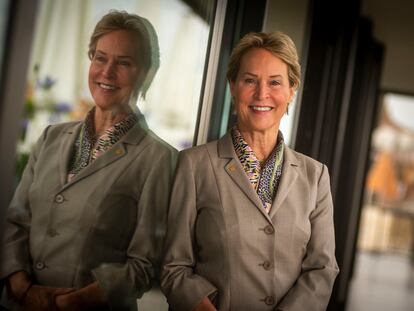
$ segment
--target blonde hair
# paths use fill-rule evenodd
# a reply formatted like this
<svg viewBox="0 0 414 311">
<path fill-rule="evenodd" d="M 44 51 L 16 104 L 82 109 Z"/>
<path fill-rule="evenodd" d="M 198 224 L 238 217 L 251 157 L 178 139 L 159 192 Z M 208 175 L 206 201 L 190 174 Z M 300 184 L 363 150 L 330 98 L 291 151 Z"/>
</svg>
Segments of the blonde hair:
<svg viewBox="0 0 414 311">
<path fill-rule="evenodd" d="M 296 89 L 299 88 L 301 76 L 301 69 L 297 52 L 296 47 L 294 43 L 289 36 L 281 32 L 264 33 L 262 32 L 252 32 L 245 35 L 234 48 L 231 54 L 227 71 L 227 78 L 229 82 L 233 82 L 236 80 L 241 62 L 242 57 L 252 48 L 261 48 L 266 50 L 278 57 L 286 63 L 288 67 L 288 77 L 290 86 Z"/>
<path fill-rule="evenodd" d="M 111 32 L 119 30 L 125 30 L 129 32 L 133 35 L 138 46 L 138 53 L 137 58 L 140 62 L 141 70 L 137 83 L 136 96 L 140 93 L 143 98 L 145 98 L 146 93 L 151 84 L 160 65 L 160 54 L 157 36 L 154 28 L 148 20 L 135 14 L 128 13 L 124 11 L 111 10 L 99 20 L 91 36 L 89 44 L 88 56 L 92 60 L 95 53 L 98 40 L 103 36 Z"/>
</svg>

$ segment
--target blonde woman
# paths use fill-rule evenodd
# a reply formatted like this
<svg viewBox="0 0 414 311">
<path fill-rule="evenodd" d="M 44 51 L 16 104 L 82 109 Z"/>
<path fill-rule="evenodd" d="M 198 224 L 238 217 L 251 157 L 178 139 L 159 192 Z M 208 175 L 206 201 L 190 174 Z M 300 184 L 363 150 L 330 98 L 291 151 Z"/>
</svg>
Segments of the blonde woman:
<svg viewBox="0 0 414 311">
<path fill-rule="evenodd" d="M 146 19 L 126 12 L 112 11 L 99 20 L 90 39 L 89 54 L 91 61 L 89 73 L 89 86 L 95 105 L 84 121 L 53 125 L 46 128 L 36 145 L 8 210 L 0 270 L 0 277 L 7 283 L 7 292 L 3 292 L 2 304 L 13 310 L 137 310 L 136 300 L 149 287 L 160 260 L 162 243 L 169 193 L 169 183 L 175 151 L 142 125 L 142 116 L 135 111 L 135 105 L 138 94 L 144 96 L 159 66 L 159 51 L 155 31 Z"/>
<path fill-rule="evenodd" d="M 300 68 L 296 49 L 291 39 L 282 32 L 270 33 L 251 33 L 242 38 L 231 54 L 227 75 L 238 119 L 237 124 L 221 139 L 185 151 L 180 154 L 172 195 L 169 213 L 166 252 L 162 275 L 162 286 L 172 310 L 235 310 L 239 311 L 270 310 L 325 310 L 338 269 L 335 257 L 335 244 L 333 222 L 333 210 L 328 172 L 326 166 L 304 155 L 294 151 L 284 144 L 283 136 L 279 129 L 280 122 L 293 98 L 300 81 Z"/>
</svg>

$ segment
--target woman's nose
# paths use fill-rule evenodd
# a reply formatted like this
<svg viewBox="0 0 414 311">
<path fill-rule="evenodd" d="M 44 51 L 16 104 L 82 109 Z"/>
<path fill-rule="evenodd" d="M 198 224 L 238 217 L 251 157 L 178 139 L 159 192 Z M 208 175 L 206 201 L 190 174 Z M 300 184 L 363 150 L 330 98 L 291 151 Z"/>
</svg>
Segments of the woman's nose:
<svg viewBox="0 0 414 311">
<path fill-rule="evenodd" d="M 115 63 L 111 61 L 108 61 L 105 65 L 103 69 L 103 72 L 104 76 L 110 78 L 114 76 L 115 74 Z"/>
<path fill-rule="evenodd" d="M 266 99 L 268 96 L 268 88 L 267 84 L 263 82 L 259 82 L 257 85 L 255 94 L 256 94 L 257 99 L 262 100 L 262 99 Z"/>
</svg>

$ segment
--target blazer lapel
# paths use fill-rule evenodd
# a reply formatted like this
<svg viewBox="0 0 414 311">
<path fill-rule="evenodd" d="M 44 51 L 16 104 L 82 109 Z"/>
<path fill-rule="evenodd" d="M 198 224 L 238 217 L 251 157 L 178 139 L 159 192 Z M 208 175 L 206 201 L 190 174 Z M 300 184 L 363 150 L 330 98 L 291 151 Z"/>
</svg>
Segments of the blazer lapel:
<svg viewBox="0 0 414 311">
<path fill-rule="evenodd" d="M 283 202 L 290 190 L 298 176 L 297 170 L 299 165 L 299 162 L 293 152 L 285 145 L 285 154 L 284 165 L 281 179 L 277 193 L 269 214 L 270 218 L 272 218 L 281 206 Z"/>
<path fill-rule="evenodd" d="M 238 159 L 236 154 L 234 150 L 231 134 L 227 133 L 226 135 L 221 138 L 218 142 L 218 156 L 221 158 L 231 159 L 225 166 L 225 169 L 227 173 L 231 178 L 234 182 L 244 193 L 266 218 L 270 218 L 269 217 L 264 208 L 260 199 L 255 191 L 252 186 Z"/>
<path fill-rule="evenodd" d="M 92 174 L 124 156 L 126 153 L 126 149 L 122 142 L 118 141 L 111 149 L 107 151 L 98 158 L 83 169 L 75 176 L 71 182 L 66 185 L 69 185 L 76 182 Z"/>
<path fill-rule="evenodd" d="M 127 155 L 127 150 L 126 145 L 129 144 L 135 145 L 139 145 L 139 143 L 144 137 L 147 131 L 143 130 L 138 124 L 132 128 L 128 132 L 125 136 L 118 141 L 112 148 L 103 154 L 83 169 L 74 177 L 72 181 L 64 185 L 63 189 L 64 189 L 81 180 L 87 177 L 112 163 L 122 158 Z M 145 146 L 140 146 L 142 150 Z"/>
<path fill-rule="evenodd" d="M 76 125 L 69 129 L 65 129 L 63 132 L 63 137 L 60 144 L 60 149 L 59 153 L 60 155 L 59 170 L 59 174 L 61 186 L 65 185 L 67 178 L 67 173 L 72 154 L 74 144 L 77 137 L 81 128 L 82 124 L 80 121 Z"/>
</svg>

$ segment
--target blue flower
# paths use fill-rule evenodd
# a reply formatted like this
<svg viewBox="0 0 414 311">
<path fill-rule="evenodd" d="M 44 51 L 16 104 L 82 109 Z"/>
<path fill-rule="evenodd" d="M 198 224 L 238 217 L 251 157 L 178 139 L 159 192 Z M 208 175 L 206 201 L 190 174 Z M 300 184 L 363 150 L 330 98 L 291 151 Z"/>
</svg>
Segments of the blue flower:
<svg viewBox="0 0 414 311">
<path fill-rule="evenodd" d="M 50 88 L 55 84 L 56 80 L 57 79 L 54 79 L 50 76 L 47 75 L 45 78 L 41 79 L 37 79 L 36 83 L 36 87 L 39 88 L 46 90 L 52 89 Z"/>
<path fill-rule="evenodd" d="M 71 111 L 72 110 L 71 105 L 65 102 L 57 102 L 55 106 L 56 112 L 61 113 L 66 113 Z"/>
</svg>

